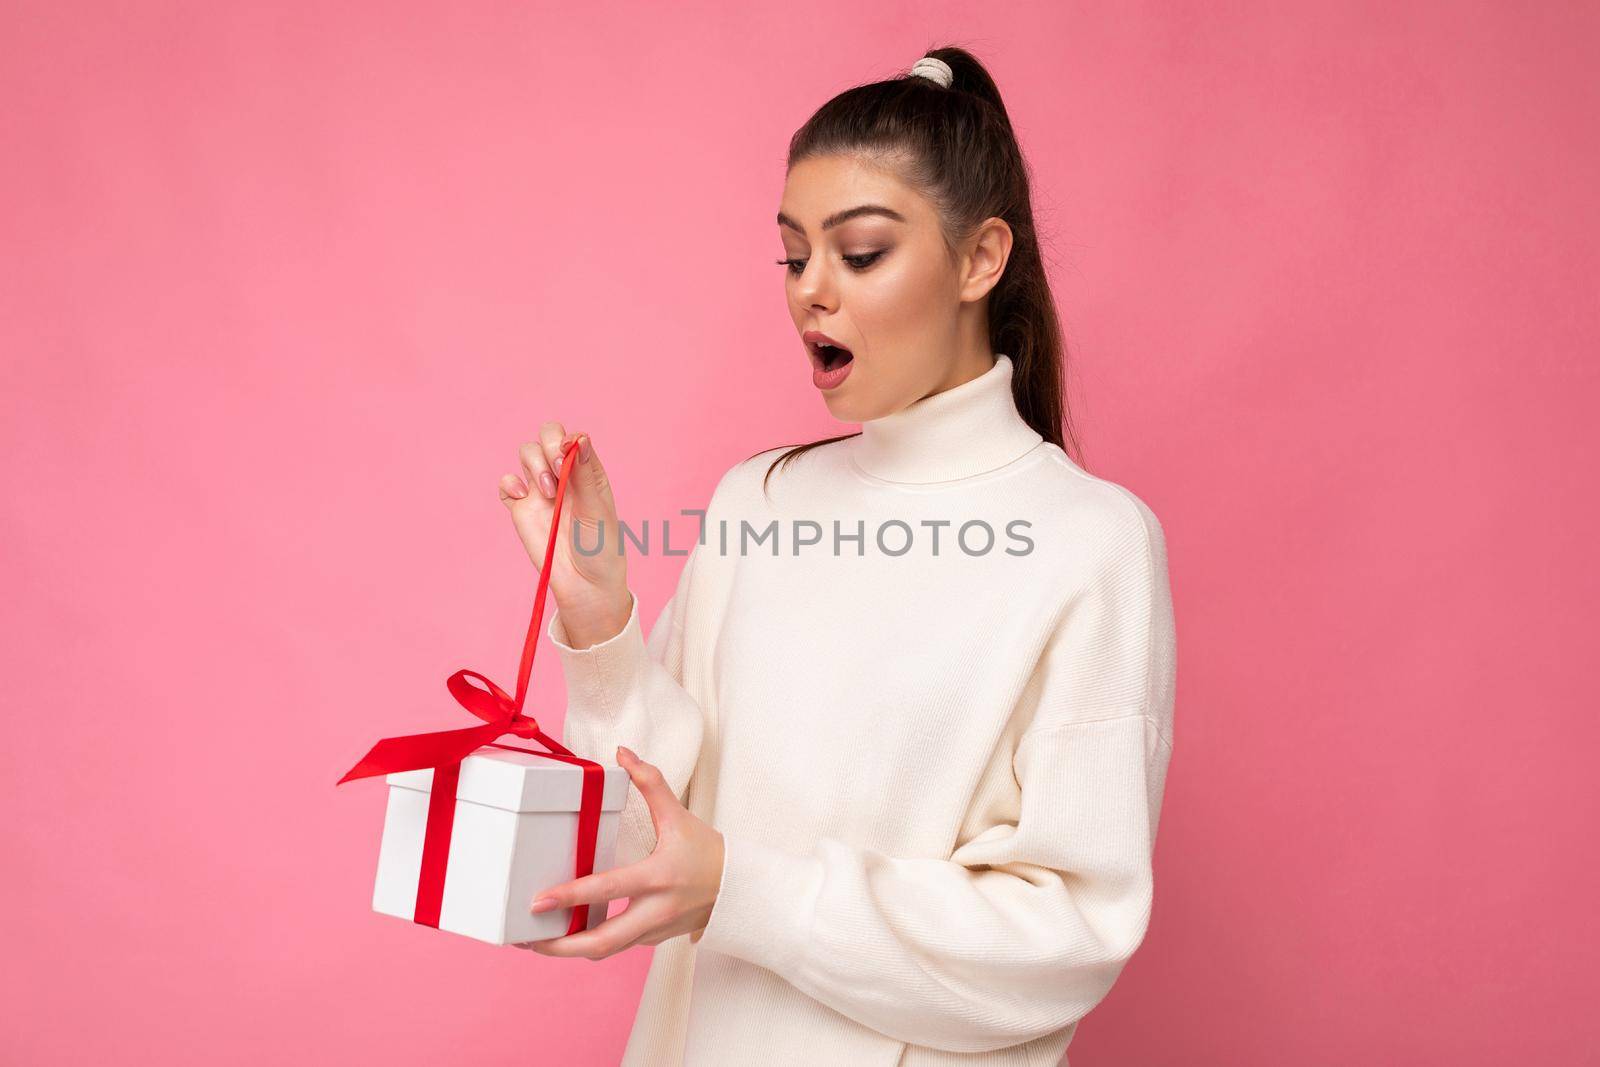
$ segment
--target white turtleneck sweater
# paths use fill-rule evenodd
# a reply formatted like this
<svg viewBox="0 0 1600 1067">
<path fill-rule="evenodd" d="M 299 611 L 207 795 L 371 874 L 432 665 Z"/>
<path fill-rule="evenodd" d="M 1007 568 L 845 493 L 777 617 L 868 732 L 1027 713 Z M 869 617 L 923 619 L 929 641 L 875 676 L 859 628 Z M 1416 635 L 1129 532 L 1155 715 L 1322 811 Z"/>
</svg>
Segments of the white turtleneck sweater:
<svg viewBox="0 0 1600 1067">
<path fill-rule="evenodd" d="M 861 435 L 819 447 L 773 474 L 766 497 L 760 481 L 778 448 L 734 465 L 719 481 L 675 589 L 644 638 L 638 597 L 623 631 L 582 651 L 571 646 L 557 610 L 546 630 L 560 651 L 569 695 L 563 739 L 575 752 L 611 765 L 619 743 L 659 767 L 688 808 L 724 834 L 726 849 L 720 892 L 705 930 L 657 945 L 623 1062 L 628 1067 L 928 1067 L 961 1064 L 1045 1067 L 1059 1063 L 1080 1019 L 1104 997 L 1145 934 L 1152 904 L 1152 851 L 1172 743 L 1175 638 L 1163 532 L 1153 512 L 1127 488 L 1088 474 L 1022 420 L 1011 393 L 1013 364 L 1004 354 L 980 377 L 862 425 Z M 632 788 L 619 826 L 618 865 L 651 853 L 656 837 L 644 798 Z"/>
</svg>

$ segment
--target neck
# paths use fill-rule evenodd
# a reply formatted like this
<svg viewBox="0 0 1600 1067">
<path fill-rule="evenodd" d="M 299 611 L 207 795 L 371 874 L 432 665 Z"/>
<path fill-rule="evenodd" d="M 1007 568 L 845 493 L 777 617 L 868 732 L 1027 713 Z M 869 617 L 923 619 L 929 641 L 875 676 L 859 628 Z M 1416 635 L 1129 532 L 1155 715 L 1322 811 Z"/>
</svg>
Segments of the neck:
<svg viewBox="0 0 1600 1067">
<path fill-rule="evenodd" d="M 990 368 L 970 380 L 920 399 L 892 414 L 863 422 L 860 435 L 849 440 L 851 460 L 864 472 L 882 480 L 910 484 L 926 484 L 972 477 L 1004 466 L 1036 447 L 1044 438 L 1021 417 L 1012 394 L 1013 362 L 1001 353 Z"/>
</svg>

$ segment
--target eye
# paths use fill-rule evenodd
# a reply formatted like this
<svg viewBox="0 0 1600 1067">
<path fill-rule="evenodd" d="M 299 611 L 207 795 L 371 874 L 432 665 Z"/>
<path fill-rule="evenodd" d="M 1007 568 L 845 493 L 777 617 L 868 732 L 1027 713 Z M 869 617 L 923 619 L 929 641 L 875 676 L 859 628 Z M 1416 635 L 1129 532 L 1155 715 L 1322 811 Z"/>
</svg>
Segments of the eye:
<svg viewBox="0 0 1600 1067">
<path fill-rule="evenodd" d="M 856 255 L 846 255 L 841 257 L 854 269 L 858 271 L 867 269 L 883 255 L 886 249 L 874 252 Z M 800 258 L 789 258 L 776 261 L 779 265 L 786 266 L 789 274 L 796 276 L 802 274 L 808 261 Z"/>
<path fill-rule="evenodd" d="M 855 270 L 863 270 L 869 267 L 883 255 L 885 251 L 881 250 L 875 252 L 857 255 L 848 255 L 843 257 Z"/>
</svg>

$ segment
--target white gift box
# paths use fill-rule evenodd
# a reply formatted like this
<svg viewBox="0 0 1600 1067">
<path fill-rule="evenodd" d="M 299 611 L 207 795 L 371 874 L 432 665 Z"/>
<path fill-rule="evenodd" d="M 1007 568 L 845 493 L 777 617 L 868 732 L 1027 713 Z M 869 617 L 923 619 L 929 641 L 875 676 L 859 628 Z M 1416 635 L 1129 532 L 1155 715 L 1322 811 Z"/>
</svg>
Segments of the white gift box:
<svg viewBox="0 0 1600 1067">
<path fill-rule="evenodd" d="M 532 754 L 485 746 L 462 760 L 438 928 L 494 944 L 504 945 L 563 936 L 571 923 L 571 907 L 536 914 L 529 911 L 532 900 L 542 890 L 574 880 L 583 775 L 583 767 Z M 387 774 L 389 793 L 373 898 L 374 911 L 413 921 L 434 770 L 424 769 Z M 614 867 L 618 820 L 630 781 L 624 767 L 606 766 L 593 869 L 597 873 Z M 596 926 L 606 918 L 606 902 L 590 903 L 587 928 Z"/>
</svg>

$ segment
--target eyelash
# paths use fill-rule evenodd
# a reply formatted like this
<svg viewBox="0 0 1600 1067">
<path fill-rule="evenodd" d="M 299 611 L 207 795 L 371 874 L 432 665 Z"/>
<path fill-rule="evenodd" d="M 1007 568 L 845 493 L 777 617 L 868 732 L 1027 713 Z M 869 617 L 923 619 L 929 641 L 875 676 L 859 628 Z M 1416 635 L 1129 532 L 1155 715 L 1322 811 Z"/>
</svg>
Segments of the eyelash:
<svg viewBox="0 0 1600 1067">
<path fill-rule="evenodd" d="M 881 250 L 876 252 L 842 257 L 854 269 L 859 271 L 867 269 L 881 257 L 888 250 Z M 777 260 L 776 264 L 786 266 L 788 274 L 796 276 L 803 272 L 806 260 L 794 258 Z M 855 260 L 866 260 L 858 265 Z"/>
</svg>

